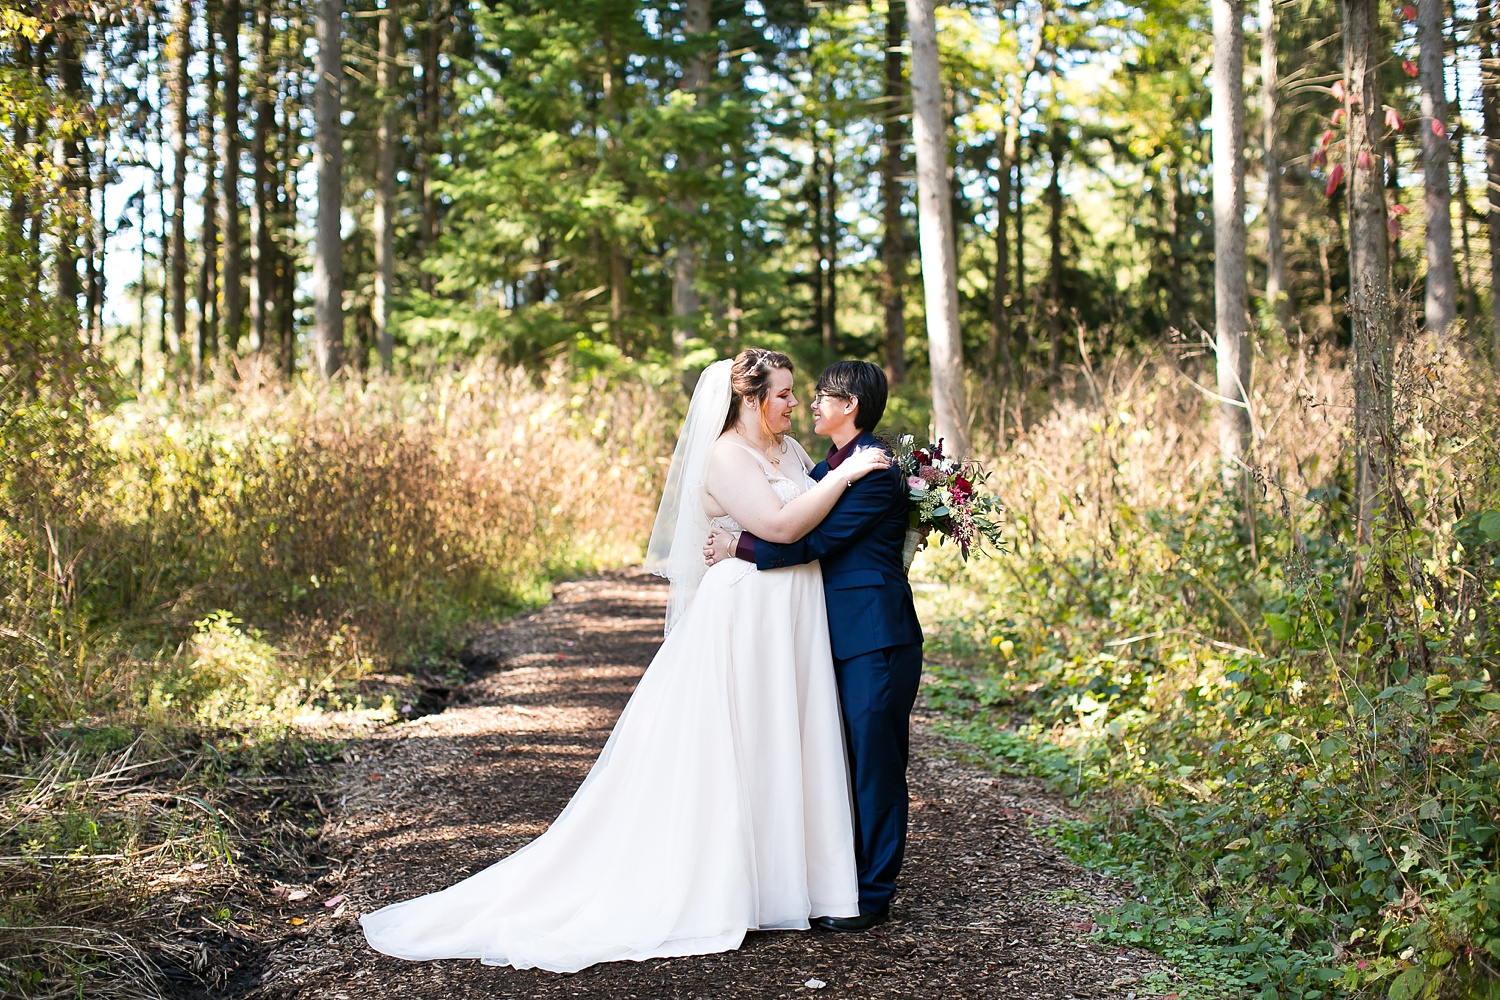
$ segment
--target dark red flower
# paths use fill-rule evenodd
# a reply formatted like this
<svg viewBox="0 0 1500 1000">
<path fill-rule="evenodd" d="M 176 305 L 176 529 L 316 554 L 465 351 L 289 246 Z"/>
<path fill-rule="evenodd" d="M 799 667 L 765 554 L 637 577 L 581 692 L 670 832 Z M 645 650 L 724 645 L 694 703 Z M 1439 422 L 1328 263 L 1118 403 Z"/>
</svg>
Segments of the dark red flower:
<svg viewBox="0 0 1500 1000">
<path fill-rule="evenodd" d="M 961 501 L 969 498 L 972 494 L 973 488 L 972 483 L 961 474 L 955 476 L 950 486 L 950 490 L 955 498 Z"/>
<path fill-rule="evenodd" d="M 915 460 L 919 467 L 931 464 L 932 460 L 925 450 L 918 449 L 912 453 L 912 458 Z"/>
<path fill-rule="evenodd" d="M 939 438 L 936 443 L 932 445 L 932 456 L 934 461 L 941 460 L 943 457 L 943 451 L 942 449 L 943 439 Z"/>
</svg>

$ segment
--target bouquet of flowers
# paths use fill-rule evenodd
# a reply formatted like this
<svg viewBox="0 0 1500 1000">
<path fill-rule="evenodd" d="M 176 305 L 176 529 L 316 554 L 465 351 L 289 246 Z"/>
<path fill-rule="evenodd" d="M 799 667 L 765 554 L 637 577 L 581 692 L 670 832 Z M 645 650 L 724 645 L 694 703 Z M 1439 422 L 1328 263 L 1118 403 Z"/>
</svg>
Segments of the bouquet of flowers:
<svg viewBox="0 0 1500 1000">
<path fill-rule="evenodd" d="M 981 491 L 986 476 L 977 464 L 957 461 L 943 456 L 941 439 L 919 445 L 910 434 L 900 436 L 893 450 L 895 462 L 906 478 L 910 505 L 909 523 L 903 555 L 903 565 L 908 571 L 917 551 L 924 546 L 929 533 L 935 531 L 940 538 L 949 537 L 958 545 L 961 558 L 966 560 L 971 548 L 982 539 L 1002 549 L 1001 522 L 1003 507 L 998 498 Z"/>
</svg>

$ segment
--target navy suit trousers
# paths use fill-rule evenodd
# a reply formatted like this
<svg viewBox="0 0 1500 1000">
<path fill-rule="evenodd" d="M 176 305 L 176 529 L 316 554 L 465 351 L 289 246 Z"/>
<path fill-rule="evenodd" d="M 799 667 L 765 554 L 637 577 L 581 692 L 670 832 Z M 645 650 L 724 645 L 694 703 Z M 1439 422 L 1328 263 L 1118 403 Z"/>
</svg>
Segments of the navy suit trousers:
<svg viewBox="0 0 1500 1000">
<path fill-rule="evenodd" d="M 922 646 L 920 642 L 878 649 L 834 662 L 843 711 L 855 803 L 855 826 L 861 912 L 883 913 L 888 910 L 904 854 L 908 820 L 907 764 L 909 756 L 909 717 L 918 689 L 922 666 Z"/>
</svg>

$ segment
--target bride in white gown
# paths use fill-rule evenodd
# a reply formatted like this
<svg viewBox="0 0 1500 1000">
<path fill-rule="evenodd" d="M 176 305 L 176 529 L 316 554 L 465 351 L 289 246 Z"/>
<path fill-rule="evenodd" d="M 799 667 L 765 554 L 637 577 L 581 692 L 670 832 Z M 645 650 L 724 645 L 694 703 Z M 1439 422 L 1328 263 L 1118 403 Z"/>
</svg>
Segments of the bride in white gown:
<svg viewBox="0 0 1500 1000">
<path fill-rule="evenodd" d="M 779 353 L 753 349 L 709 367 L 701 376 L 677 445 L 648 552 L 647 568 L 671 579 L 666 636 L 591 771 L 568 805 L 544 834 L 503 860 L 447 889 L 386 907 L 360 918 L 368 941 L 378 951 L 405 959 L 471 958 L 487 964 L 572 972 L 599 962 L 712 953 L 737 948 L 748 930 L 806 929 L 812 917 L 858 915 L 858 892 L 845 749 L 818 563 L 761 572 L 748 562 L 729 560 L 704 570 L 700 550 L 712 522 L 775 541 L 793 541 L 819 523 L 848 484 L 889 461 L 876 450 L 854 456 L 819 484 L 807 476 L 812 463 L 797 441 L 784 436 L 794 406 L 791 361 Z"/>
</svg>

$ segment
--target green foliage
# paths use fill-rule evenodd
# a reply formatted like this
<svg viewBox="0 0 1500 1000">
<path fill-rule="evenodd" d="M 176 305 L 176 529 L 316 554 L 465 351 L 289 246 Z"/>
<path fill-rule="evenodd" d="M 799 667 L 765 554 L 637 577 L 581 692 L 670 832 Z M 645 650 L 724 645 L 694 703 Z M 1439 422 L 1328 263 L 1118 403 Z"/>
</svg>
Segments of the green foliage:
<svg viewBox="0 0 1500 1000">
<path fill-rule="evenodd" d="M 972 666 L 940 672 L 930 700 L 954 719 L 953 731 L 994 755 L 1044 773 L 1097 807 L 1092 819 L 1056 831 L 1077 858 L 1133 881 L 1142 897 L 1098 918 L 1105 940 L 1154 948 L 1208 980 L 1268 997 L 1317 998 L 1361 991 L 1395 997 L 1500 995 L 1500 518 L 1495 454 L 1471 432 L 1500 425 L 1490 390 L 1461 366 L 1427 358 L 1406 361 L 1398 386 L 1403 450 L 1369 541 L 1356 544 L 1346 498 L 1347 470 L 1331 462 L 1319 489 L 1296 497 L 1270 464 L 1279 442 L 1265 441 L 1265 503 L 1256 503 L 1253 544 L 1240 495 L 1209 477 L 1173 493 L 1158 484 L 1148 505 L 1117 482 L 1011 501 L 1014 551 L 979 573 L 986 611 L 963 610 L 951 621 L 947 654 Z M 1084 454 L 1083 468 L 1128 470 L 1139 455 L 1119 436 L 1136 421 L 1107 420 L 1053 448 Z M 1003 470 L 991 480 L 1002 492 L 1020 485 Z M 1075 515 L 1098 527 L 1072 531 Z M 1037 517 L 1064 519 L 1057 532 Z M 1140 448 L 1156 439 L 1146 425 Z M 1145 409 L 1115 402 L 1122 414 Z"/>
</svg>

